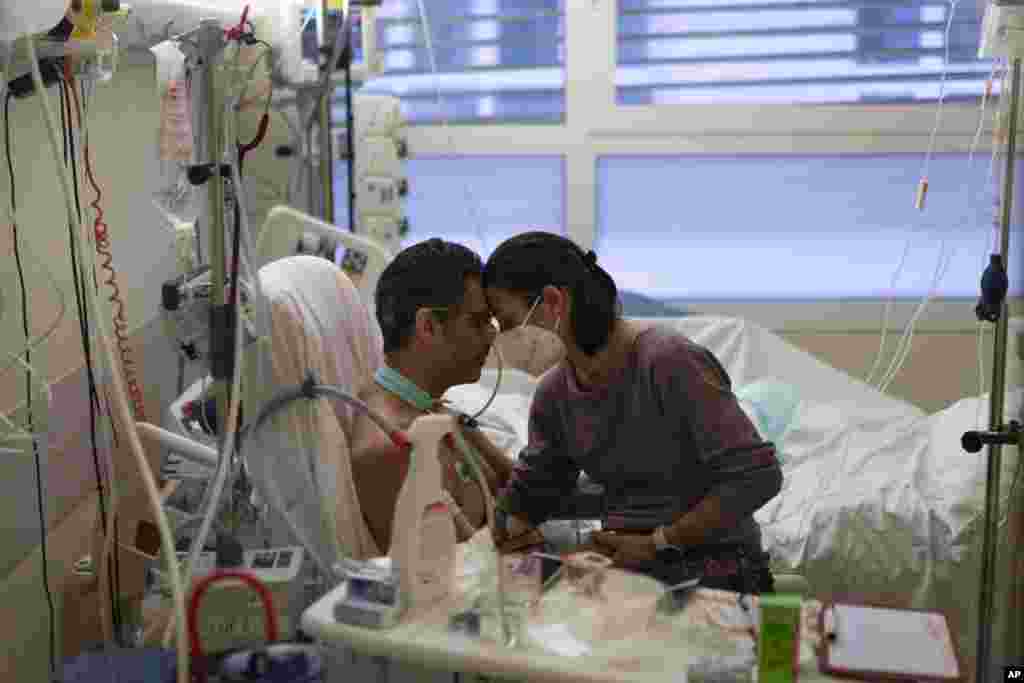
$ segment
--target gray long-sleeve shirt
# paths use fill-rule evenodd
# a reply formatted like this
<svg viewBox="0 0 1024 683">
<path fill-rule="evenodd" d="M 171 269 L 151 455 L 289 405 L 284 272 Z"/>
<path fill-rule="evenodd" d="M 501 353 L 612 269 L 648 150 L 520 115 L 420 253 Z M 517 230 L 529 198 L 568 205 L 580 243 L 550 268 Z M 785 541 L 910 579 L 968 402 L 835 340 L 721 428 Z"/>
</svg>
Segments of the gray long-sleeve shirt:
<svg viewBox="0 0 1024 683">
<path fill-rule="evenodd" d="M 525 517 L 534 525 L 547 521 L 574 489 L 581 471 L 604 487 L 609 521 L 650 528 L 672 523 L 708 495 L 718 495 L 725 510 L 739 520 L 733 528 L 713 531 L 707 542 L 738 543 L 760 549 L 760 530 L 752 514 L 781 490 L 782 476 L 773 445 L 762 439 L 732 393 L 729 376 L 711 352 L 669 328 L 652 327 L 637 335 L 628 364 L 607 386 L 583 391 L 566 361 L 551 371 L 541 381 L 532 402 L 529 419 L 529 443 L 520 455 L 512 478 L 499 503 L 508 513 Z"/>
</svg>

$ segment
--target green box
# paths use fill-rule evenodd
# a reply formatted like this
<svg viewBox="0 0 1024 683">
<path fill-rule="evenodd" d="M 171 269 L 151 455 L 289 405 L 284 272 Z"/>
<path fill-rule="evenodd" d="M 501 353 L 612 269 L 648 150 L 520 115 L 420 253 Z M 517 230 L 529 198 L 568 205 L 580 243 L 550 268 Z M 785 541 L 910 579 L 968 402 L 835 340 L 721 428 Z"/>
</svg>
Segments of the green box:
<svg viewBox="0 0 1024 683">
<path fill-rule="evenodd" d="M 758 683 L 792 683 L 796 682 L 799 663 L 800 641 L 801 597 L 796 595 L 775 594 L 759 596 L 760 618 L 760 631 L 758 643 Z"/>
</svg>

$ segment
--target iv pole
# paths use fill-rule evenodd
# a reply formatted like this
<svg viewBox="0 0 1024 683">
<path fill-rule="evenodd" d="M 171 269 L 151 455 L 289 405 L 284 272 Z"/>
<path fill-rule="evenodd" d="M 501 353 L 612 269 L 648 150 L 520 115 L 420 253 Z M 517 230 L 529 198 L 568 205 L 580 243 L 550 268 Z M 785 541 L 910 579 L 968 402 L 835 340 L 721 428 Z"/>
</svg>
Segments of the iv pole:
<svg viewBox="0 0 1024 683">
<path fill-rule="evenodd" d="M 1008 322 L 1006 261 L 1009 253 L 1009 242 L 1016 159 L 1016 140 L 1021 82 L 1021 56 L 1012 56 L 1008 87 L 1009 107 L 1000 211 L 1000 237 L 999 252 L 991 256 L 991 260 L 982 277 L 981 286 L 982 294 L 976 312 L 979 319 L 995 323 L 992 387 L 990 397 L 989 432 L 968 431 L 962 436 L 962 446 L 968 453 L 977 453 L 987 444 L 988 450 L 983 543 L 978 612 L 978 627 L 975 683 L 985 683 L 989 680 L 991 655 L 993 594 L 995 588 L 996 548 L 999 518 L 999 500 L 1002 445 L 1020 445 L 1020 425 L 1012 420 L 1008 426 L 1003 424 L 1005 399 Z"/>
<path fill-rule="evenodd" d="M 216 400 L 216 413 L 223 422 L 227 420 L 230 386 L 230 362 L 225 354 L 232 354 L 233 326 L 214 324 L 227 322 L 225 304 L 226 268 L 225 219 L 225 189 L 221 169 L 223 146 L 222 110 L 217 87 L 217 59 L 226 44 L 222 28 L 217 20 L 204 20 L 194 34 L 195 55 L 199 64 L 197 75 L 200 82 L 195 91 L 201 93 L 205 112 L 200 118 L 197 152 L 198 164 L 192 168 L 198 175 L 190 181 L 203 181 L 201 169 L 209 167 L 209 175 L 205 178 L 208 203 L 209 255 L 211 270 L 211 361 L 214 372 L 212 390 Z M 224 434 L 229 426 L 223 425 Z"/>
</svg>

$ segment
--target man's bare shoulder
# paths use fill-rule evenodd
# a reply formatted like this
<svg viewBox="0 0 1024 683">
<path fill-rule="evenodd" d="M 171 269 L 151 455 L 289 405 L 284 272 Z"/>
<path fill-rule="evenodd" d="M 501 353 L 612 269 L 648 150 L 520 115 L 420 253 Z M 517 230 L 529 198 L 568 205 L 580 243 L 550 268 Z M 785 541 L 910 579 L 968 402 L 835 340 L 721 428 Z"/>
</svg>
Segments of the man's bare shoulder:
<svg viewBox="0 0 1024 683">
<path fill-rule="evenodd" d="M 361 413 L 355 417 L 351 439 L 352 463 L 368 469 L 373 469 L 386 463 L 391 463 L 398 450 L 387 435 L 372 419 Z M 372 411 L 399 429 L 404 429 L 403 416 L 396 413 L 392 404 L 382 392 L 372 387 L 361 391 L 358 396 Z"/>
</svg>

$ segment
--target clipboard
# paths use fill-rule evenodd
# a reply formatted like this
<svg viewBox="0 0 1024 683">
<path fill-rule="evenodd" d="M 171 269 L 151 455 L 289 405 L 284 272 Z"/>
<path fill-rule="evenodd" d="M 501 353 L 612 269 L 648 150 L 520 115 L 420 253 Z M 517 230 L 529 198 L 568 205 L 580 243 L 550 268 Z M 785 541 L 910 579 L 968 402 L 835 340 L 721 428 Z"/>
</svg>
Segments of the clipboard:
<svg viewBox="0 0 1024 683">
<path fill-rule="evenodd" d="M 917 681 L 933 683 L 961 683 L 966 680 L 956 645 L 945 616 L 939 612 L 916 609 L 900 609 L 862 604 L 833 602 L 823 605 L 819 615 L 819 629 L 822 639 L 818 654 L 820 672 L 831 676 L 872 681 Z"/>
</svg>

